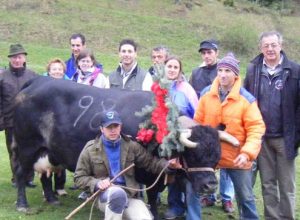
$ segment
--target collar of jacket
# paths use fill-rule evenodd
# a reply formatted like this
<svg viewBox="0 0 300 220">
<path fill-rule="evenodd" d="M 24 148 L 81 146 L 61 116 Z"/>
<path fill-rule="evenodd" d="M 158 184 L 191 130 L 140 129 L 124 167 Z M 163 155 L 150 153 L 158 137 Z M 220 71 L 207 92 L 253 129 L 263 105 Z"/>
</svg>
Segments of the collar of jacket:
<svg viewBox="0 0 300 220">
<path fill-rule="evenodd" d="M 233 86 L 226 99 L 230 99 L 237 100 L 239 99 L 241 86 L 241 79 L 239 75 L 233 85 Z M 211 89 L 210 91 L 213 96 L 215 96 L 219 97 L 219 82 L 218 77 L 216 77 L 212 84 Z"/>
<path fill-rule="evenodd" d="M 25 71 L 26 67 L 26 63 L 24 63 L 23 67 L 19 68 L 16 68 L 12 67 L 12 66 L 9 62 L 9 68 L 12 73 L 13 74 L 17 76 L 18 77 L 23 75 Z"/>
<path fill-rule="evenodd" d="M 135 67 L 130 74 L 130 76 L 135 75 L 137 74 L 138 70 L 138 63 L 136 63 Z M 123 64 L 119 63 L 119 65 L 117 69 L 117 71 L 120 75 L 121 73 L 121 67 L 122 69 L 121 65 Z"/>
</svg>

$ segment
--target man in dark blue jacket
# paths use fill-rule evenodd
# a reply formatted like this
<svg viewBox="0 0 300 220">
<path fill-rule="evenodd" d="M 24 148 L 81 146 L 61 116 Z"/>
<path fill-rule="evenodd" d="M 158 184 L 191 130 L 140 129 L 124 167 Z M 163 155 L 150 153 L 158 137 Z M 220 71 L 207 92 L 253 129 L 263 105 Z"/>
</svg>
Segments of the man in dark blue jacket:
<svg viewBox="0 0 300 220">
<path fill-rule="evenodd" d="M 264 214 L 266 220 L 295 219 L 295 158 L 297 154 L 300 130 L 299 131 L 300 121 L 300 91 L 299 84 L 300 66 L 294 62 L 290 61 L 282 50 L 282 35 L 274 31 L 269 32 L 265 32 L 261 35 L 259 44 L 261 52 L 257 57 L 252 60 L 247 69 L 247 73 L 244 86 L 257 98 L 259 107 L 266 125 L 266 132 L 263 141 L 263 145 L 258 158 L 258 165 L 260 173 L 264 203 Z"/>
</svg>

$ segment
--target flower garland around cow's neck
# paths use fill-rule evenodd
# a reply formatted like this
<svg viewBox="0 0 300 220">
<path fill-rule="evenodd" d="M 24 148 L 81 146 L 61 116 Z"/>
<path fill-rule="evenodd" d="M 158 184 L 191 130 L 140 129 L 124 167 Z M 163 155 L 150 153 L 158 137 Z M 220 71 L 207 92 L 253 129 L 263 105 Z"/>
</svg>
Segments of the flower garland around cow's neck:
<svg viewBox="0 0 300 220">
<path fill-rule="evenodd" d="M 153 147 L 158 146 L 154 143 L 160 144 L 159 152 L 160 156 L 171 157 L 172 153 L 172 149 L 178 152 L 182 152 L 184 148 L 178 141 L 178 132 L 179 128 L 177 118 L 178 120 L 179 112 L 177 107 L 172 101 L 169 93 L 169 89 L 172 82 L 164 78 L 164 68 L 161 66 L 156 66 L 155 69 L 157 74 L 154 78 L 154 82 L 151 89 L 154 94 L 153 106 L 147 106 L 143 108 L 142 111 L 135 114 L 139 116 L 143 116 L 147 118 L 144 123 L 140 125 L 140 129 L 138 132 L 136 139 L 149 147 L 149 146 L 153 145 L 148 150 L 152 151 Z"/>
</svg>

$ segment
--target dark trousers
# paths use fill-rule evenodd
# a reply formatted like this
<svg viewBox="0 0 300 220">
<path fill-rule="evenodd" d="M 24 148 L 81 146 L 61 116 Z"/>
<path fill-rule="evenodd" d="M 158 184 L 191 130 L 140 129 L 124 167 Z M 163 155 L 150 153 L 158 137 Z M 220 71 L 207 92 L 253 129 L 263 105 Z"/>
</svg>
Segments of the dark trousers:
<svg viewBox="0 0 300 220">
<path fill-rule="evenodd" d="M 5 131 L 6 144 L 8 153 L 9 154 L 10 164 L 12 175 L 11 181 L 14 183 L 15 181 L 15 169 L 17 164 L 15 156 L 13 155 L 12 146 L 13 133 L 13 129 L 11 126 L 10 128 L 6 128 Z M 34 177 L 34 171 L 32 170 L 27 177 L 27 182 L 32 181 L 33 181 Z"/>
<path fill-rule="evenodd" d="M 62 189 L 64 189 L 64 187 L 66 180 L 66 171 L 64 168 L 61 172 L 61 173 L 59 176 L 56 172 L 54 175 L 54 178 L 55 190 Z"/>
</svg>

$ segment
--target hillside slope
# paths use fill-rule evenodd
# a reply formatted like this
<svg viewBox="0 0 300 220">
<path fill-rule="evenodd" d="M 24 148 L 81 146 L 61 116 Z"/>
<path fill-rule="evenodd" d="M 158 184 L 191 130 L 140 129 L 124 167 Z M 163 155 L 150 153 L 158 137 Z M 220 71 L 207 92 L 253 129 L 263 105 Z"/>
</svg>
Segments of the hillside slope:
<svg viewBox="0 0 300 220">
<path fill-rule="evenodd" d="M 207 38 L 217 38 L 220 42 L 222 55 L 229 50 L 235 52 L 241 60 L 243 67 L 257 52 L 257 37 L 262 31 L 276 29 L 282 32 L 286 42 L 285 47 L 290 57 L 300 61 L 300 29 L 296 27 L 300 20 L 298 16 L 283 16 L 276 12 L 259 7 L 255 4 L 245 0 L 236 1 L 235 7 L 225 7 L 220 1 L 212 0 L 198 0 L 182 1 L 166 0 L 162 1 L 140 0 L 80 0 L 76 1 L 60 0 L 20 0 L 16 1 L 6 0 L 0 0 L 2 9 L 0 13 L 0 50 L 0 64 L 5 65 L 7 62 L 6 57 L 9 44 L 17 42 L 23 43 L 29 51 L 29 66 L 38 71 L 43 71 L 45 65 L 50 58 L 57 56 L 66 59 L 69 55 L 68 40 L 70 35 L 75 32 L 80 32 L 86 35 L 88 46 L 94 49 L 97 57 L 105 65 L 105 72 L 109 72 L 114 69 L 118 61 L 117 50 L 119 41 L 123 38 L 133 38 L 140 44 L 139 55 L 142 65 L 146 68 L 150 65 L 149 54 L 152 47 L 158 44 L 163 44 L 169 46 L 172 52 L 183 59 L 185 72 L 189 74 L 192 68 L 199 64 L 198 46 L 200 41 Z"/>
</svg>

